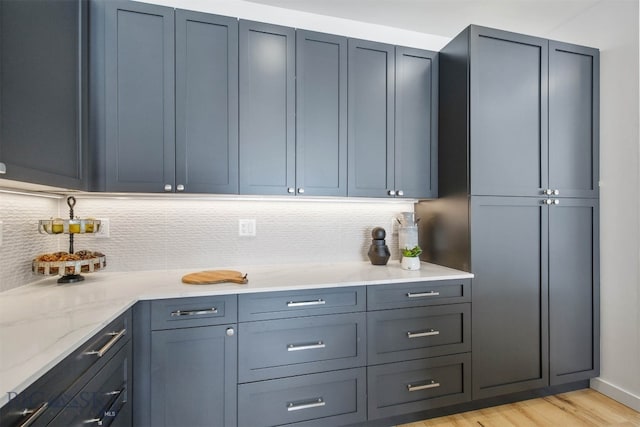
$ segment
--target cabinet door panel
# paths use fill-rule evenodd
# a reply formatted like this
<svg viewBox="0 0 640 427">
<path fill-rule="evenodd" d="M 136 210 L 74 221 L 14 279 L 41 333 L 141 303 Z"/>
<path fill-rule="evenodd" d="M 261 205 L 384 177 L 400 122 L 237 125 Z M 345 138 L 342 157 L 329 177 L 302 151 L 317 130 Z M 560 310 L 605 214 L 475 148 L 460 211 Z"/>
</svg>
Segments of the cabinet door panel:
<svg viewBox="0 0 640 427">
<path fill-rule="evenodd" d="M 41 0 L 26 1 L 3 1 L 0 7 L 0 160 L 6 167 L 6 174 L 3 178 L 85 190 L 87 81 L 87 8 L 85 2 L 77 0 L 62 0 L 54 2 Z"/>
<path fill-rule="evenodd" d="M 174 184 L 175 155 L 174 78 L 174 12 L 172 8 L 133 2 L 106 2 L 106 27 L 105 52 L 106 80 L 105 84 L 106 104 L 106 186 L 108 191 L 126 191 L 163 192 L 165 184 Z"/>
<path fill-rule="evenodd" d="M 596 200 L 574 199 L 562 199 L 559 205 L 554 205 L 549 208 L 549 305 L 550 327 L 550 379 L 551 385 L 566 383 L 594 377 L 599 374 L 599 306 L 599 262 L 597 254 L 598 242 L 598 204 Z"/>
<path fill-rule="evenodd" d="M 394 157 L 393 145 L 394 137 L 394 91 L 395 71 L 394 46 L 358 40 L 349 40 L 349 74 L 348 89 L 349 93 L 348 142 L 348 196 L 387 197 L 387 191 L 394 189 L 393 173 Z"/>
<path fill-rule="evenodd" d="M 304 190 L 304 195 L 335 196 L 346 196 L 347 192 L 347 46 L 347 39 L 343 37 L 297 30 L 296 35 L 296 81 L 297 85 L 296 146 L 296 186 Z"/>
<path fill-rule="evenodd" d="M 438 66 L 436 53 L 414 49 L 396 47 L 396 73 L 395 96 L 396 105 L 395 118 L 394 164 L 395 189 L 403 192 L 405 197 L 424 198 L 437 196 L 437 104 L 438 100 L 437 87 L 438 78 L 437 74 Z"/>
<path fill-rule="evenodd" d="M 599 55 L 596 49 L 585 48 L 556 42 L 550 42 L 549 59 L 549 187 L 560 190 L 560 196 L 577 197 L 598 197 L 598 187 L 599 93 Z"/>
<path fill-rule="evenodd" d="M 158 331 L 151 332 L 151 426 L 224 426 L 231 427 L 236 425 L 236 401 L 237 373 L 236 369 L 237 343 L 236 335 L 227 336 L 225 331 L 235 325 L 203 327 Z"/>
<path fill-rule="evenodd" d="M 287 190 L 295 186 L 295 60 L 295 29 L 247 21 L 240 21 L 239 49 L 240 57 L 240 194 L 261 194 L 288 195 Z"/>
<path fill-rule="evenodd" d="M 238 28 L 237 19 L 188 11 L 176 10 L 176 185 L 183 185 L 186 192 L 215 193 L 238 193 Z"/>
<path fill-rule="evenodd" d="M 473 197 L 471 201 L 471 258 L 474 275 L 472 297 L 472 323 L 473 387 L 474 399 L 482 398 L 546 386 L 548 381 L 548 242 L 547 235 L 548 209 L 538 198 L 517 198 Z"/>
<path fill-rule="evenodd" d="M 547 188 L 547 152 L 548 146 L 547 123 L 547 80 L 548 44 L 546 40 L 472 26 L 471 45 L 471 90 L 470 117 L 471 195 L 540 196 L 542 189 Z"/>
</svg>

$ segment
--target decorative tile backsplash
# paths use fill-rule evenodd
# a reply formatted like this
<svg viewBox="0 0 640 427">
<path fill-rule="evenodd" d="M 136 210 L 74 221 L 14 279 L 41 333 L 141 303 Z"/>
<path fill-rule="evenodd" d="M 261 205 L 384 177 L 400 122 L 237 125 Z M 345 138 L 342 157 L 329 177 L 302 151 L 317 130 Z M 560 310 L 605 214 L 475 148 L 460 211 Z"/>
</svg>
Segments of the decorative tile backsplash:
<svg viewBox="0 0 640 427">
<path fill-rule="evenodd" d="M 75 214 L 80 217 L 108 218 L 110 222 L 110 238 L 100 238 L 90 235 L 76 235 L 75 250 L 88 249 L 105 253 L 107 257 L 107 272 L 170 269 L 201 269 L 245 265 L 317 262 L 368 261 L 367 253 L 371 240 L 370 232 L 373 227 L 380 226 L 389 231 L 393 217 L 404 211 L 413 211 L 413 201 L 404 202 L 345 200 L 228 200 L 204 197 L 200 199 L 167 197 L 103 197 L 76 195 Z M 57 237 L 37 234 L 37 220 L 56 216 L 65 217 L 69 214 L 65 199 L 46 199 L 34 196 L 13 195 L 0 193 L 0 219 L 4 224 L 4 242 L 0 249 L 0 290 L 6 290 L 37 280 L 30 270 L 30 261 L 39 253 L 58 250 L 67 250 L 68 240 L 66 236 Z M 256 237 L 238 237 L 239 219 L 256 219 Z M 394 260 L 398 259 L 397 234 L 388 233 L 387 242 Z"/>
</svg>

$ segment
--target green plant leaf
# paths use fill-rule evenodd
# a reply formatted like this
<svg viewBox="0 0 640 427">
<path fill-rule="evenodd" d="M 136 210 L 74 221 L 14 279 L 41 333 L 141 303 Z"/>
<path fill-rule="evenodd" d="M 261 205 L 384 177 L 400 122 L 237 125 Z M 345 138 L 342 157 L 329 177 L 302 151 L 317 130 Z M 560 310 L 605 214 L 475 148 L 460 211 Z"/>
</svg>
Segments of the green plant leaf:
<svg viewBox="0 0 640 427">
<path fill-rule="evenodd" d="M 415 248 L 403 248 L 402 251 L 402 255 L 405 257 L 418 257 L 422 252 L 421 248 L 418 246 L 413 247 Z"/>
</svg>

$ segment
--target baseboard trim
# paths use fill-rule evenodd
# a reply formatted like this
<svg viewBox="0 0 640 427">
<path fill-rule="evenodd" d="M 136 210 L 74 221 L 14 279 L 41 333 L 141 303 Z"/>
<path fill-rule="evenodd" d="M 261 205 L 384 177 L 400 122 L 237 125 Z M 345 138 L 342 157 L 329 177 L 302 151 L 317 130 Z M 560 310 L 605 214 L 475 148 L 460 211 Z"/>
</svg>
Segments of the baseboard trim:
<svg viewBox="0 0 640 427">
<path fill-rule="evenodd" d="M 623 404 L 639 412 L 640 412 L 640 397 L 609 382 L 598 377 L 590 380 L 590 388 L 591 388 Z"/>
</svg>

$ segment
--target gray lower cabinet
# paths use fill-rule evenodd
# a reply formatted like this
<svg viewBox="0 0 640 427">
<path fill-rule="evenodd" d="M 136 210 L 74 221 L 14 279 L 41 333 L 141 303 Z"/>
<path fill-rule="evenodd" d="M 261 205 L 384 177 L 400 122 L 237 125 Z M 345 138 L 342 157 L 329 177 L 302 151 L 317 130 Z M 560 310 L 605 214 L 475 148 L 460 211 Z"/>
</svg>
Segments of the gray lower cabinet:
<svg viewBox="0 0 640 427">
<path fill-rule="evenodd" d="M 0 177 L 8 179 L 82 190 L 86 189 L 87 177 L 87 86 L 88 76 L 87 23 L 88 9 L 85 1 L 75 0 L 48 1 L 44 0 L 26 1 L 0 1 L 0 38 L 2 44 L 0 54 Z"/>
<path fill-rule="evenodd" d="M 286 195 L 295 193 L 295 29 L 250 21 L 240 20 L 239 27 L 239 42 L 240 150 L 239 154 L 240 170 L 240 194 L 263 194 Z"/>
</svg>

